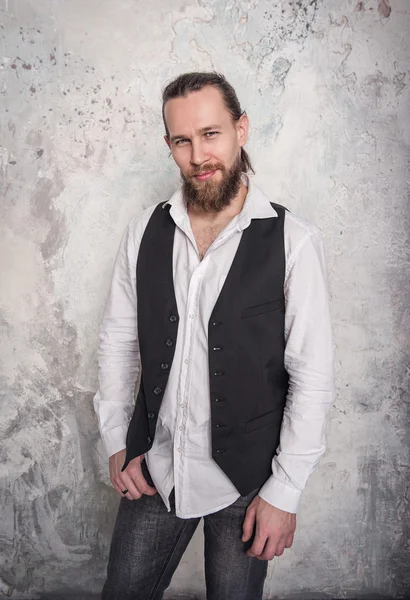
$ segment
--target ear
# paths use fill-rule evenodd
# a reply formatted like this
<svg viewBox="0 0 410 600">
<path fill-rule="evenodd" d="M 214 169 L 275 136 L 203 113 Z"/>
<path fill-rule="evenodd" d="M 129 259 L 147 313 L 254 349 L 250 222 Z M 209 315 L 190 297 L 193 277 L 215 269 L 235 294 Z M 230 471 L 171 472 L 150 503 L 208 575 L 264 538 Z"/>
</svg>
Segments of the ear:
<svg viewBox="0 0 410 600">
<path fill-rule="evenodd" d="M 236 123 L 237 135 L 239 144 L 242 148 L 246 144 L 248 137 L 249 125 L 249 121 L 248 117 L 245 112 L 241 116 Z"/>
<path fill-rule="evenodd" d="M 170 150 L 171 150 L 171 143 L 167 135 L 164 135 L 164 139 Z"/>
</svg>

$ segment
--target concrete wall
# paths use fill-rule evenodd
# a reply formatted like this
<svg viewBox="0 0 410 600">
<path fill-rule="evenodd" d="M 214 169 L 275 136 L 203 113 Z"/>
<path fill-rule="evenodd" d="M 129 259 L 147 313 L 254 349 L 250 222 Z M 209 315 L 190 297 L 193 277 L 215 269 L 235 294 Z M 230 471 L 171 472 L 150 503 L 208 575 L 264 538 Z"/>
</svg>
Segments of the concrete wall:
<svg viewBox="0 0 410 600">
<path fill-rule="evenodd" d="M 338 394 L 328 429 L 329 450 L 304 494 L 294 548 L 271 564 L 265 597 L 318 598 L 386 595 L 397 599 L 410 592 L 409 487 L 409 213 L 408 178 L 410 131 L 409 99 L 410 7 L 408 0 L 282 0 L 0 0 L 1 235 L 0 316 L 1 338 L 0 591 L 14 598 L 85 599 L 101 589 L 118 498 L 108 483 L 107 466 L 91 404 L 96 384 L 97 334 L 117 246 L 128 219 L 150 204 L 166 199 L 178 184 L 178 173 L 162 139 L 159 92 L 166 81 L 185 70 L 221 69 L 236 88 L 253 126 L 249 148 L 257 170 L 256 181 L 276 200 L 319 225 L 326 238 L 334 326 Z M 175 577 L 171 593 L 195 593 L 203 599 L 202 539 L 196 536 Z"/>
</svg>

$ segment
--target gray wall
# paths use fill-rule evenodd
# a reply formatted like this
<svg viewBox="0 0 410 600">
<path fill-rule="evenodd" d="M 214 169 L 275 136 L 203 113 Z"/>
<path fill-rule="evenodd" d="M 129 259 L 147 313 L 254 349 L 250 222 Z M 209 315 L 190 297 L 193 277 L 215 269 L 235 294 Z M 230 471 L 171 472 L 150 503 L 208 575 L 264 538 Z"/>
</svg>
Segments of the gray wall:
<svg viewBox="0 0 410 600">
<path fill-rule="evenodd" d="M 0 0 L 1 212 L 0 315 L 1 337 L 1 462 L 0 589 L 14 598 L 85 598 L 101 589 L 118 498 L 108 482 L 107 465 L 91 404 L 96 384 L 97 334 L 117 246 L 129 218 L 151 204 L 167 198 L 178 183 L 178 173 L 162 139 L 160 92 L 165 81 L 186 70 L 221 69 L 237 88 L 252 125 L 249 148 L 257 170 L 256 180 L 271 196 L 302 217 L 314 221 L 324 232 L 328 258 L 336 355 L 337 397 L 328 428 L 328 451 L 303 497 L 294 548 L 271 563 L 265 597 L 312 598 L 379 594 L 397 598 L 410 591 L 409 488 L 409 256 L 408 235 L 410 4 L 407 0 L 303 0 L 297 1 L 237 0 Z M 197 534 L 175 577 L 171 593 L 197 593 L 203 599 L 202 538 Z"/>
</svg>

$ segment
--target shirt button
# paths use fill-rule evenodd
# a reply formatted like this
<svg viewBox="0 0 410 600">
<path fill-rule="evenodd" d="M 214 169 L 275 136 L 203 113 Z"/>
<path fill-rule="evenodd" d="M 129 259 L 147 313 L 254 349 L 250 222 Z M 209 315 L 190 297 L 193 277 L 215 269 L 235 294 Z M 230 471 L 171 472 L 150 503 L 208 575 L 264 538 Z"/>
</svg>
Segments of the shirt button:
<svg viewBox="0 0 410 600">
<path fill-rule="evenodd" d="M 178 448 L 178 452 L 182 453 L 182 448 Z"/>
<path fill-rule="evenodd" d="M 189 362 L 188 358 L 187 360 L 186 358 L 184 361 L 185 364 L 188 364 Z"/>
<path fill-rule="evenodd" d="M 179 426 L 179 430 L 182 431 L 184 430 L 184 426 Z"/>
<path fill-rule="evenodd" d="M 168 370 L 169 368 L 169 364 L 165 362 L 161 364 L 161 369 L 164 370 Z"/>
<path fill-rule="evenodd" d="M 171 339 L 167 339 L 165 343 L 167 345 L 165 346 L 171 347 L 173 344 L 173 340 Z"/>
<path fill-rule="evenodd" d="M 149 414 L 148 412 L 148 417 L 149 419 L 153 419 L 155 418 L 155 414 L 154 412 L 150 412 Z"/>
<path fill-rule="evenodd" d="M 185 408 L 186 404 L 185 406 L 185 403 L 181 403 L 180 406 L 181 408 Z"/>
<path fill-rule="evenodd" d="M 175 315 L 171 315 L 169 318 L 169 321 L 173 323 L 177 321 L 177 317 Z"/>
<path fill-rule="evenodd" d="M 158 386 L 156 387 L 155 387 L 153 391 L 155 395 L 160 395 L 162 392 L 162 388 Z"/>
<path fill-rule="evenodd" d="M 195 315 L 194 314 L 190 314 L 189 317 L 191 319 L 193 319 Z"/>
</svg>

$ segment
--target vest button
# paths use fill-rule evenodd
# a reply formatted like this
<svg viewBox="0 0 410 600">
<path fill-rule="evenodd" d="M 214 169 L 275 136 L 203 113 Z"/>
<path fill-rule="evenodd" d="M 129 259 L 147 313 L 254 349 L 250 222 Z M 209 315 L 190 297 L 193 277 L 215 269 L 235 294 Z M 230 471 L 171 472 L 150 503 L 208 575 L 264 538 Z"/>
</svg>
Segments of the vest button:
<svg viewBox="0 0 410 600">
<path fill-rule="evenodd" d="M 221 323 L 217 321 L 212 321 L 212 323 L 211 323 L 213 327 L 217 327 L 221 325 Z"/>
<path fill-rule="evenodd" d="M 223 349 L 220 347 L 213 347 L 213 351 L 220 351 Z"/>
<path fill-rule="evenodd" d="M 173 344 L 173 340 L 171 339 L 167 339 L 165 343 L 167 345 L 165 346 L 171 347 Z"/>
<path fill-rule="evenodd" d="M 169 321 L 173 323 L 177 321 L 177 317 L 175 315 L 171 315 L 169 318 Z"/>
<path fill-rule="evenodd" d="M 161 369 L 164 370 L 168 370 L 169 368 L 169 364 L 165 362 L 161 364 Z"/>
<path fill-rule="evenodd" d="M 222 402 L 226 399 L 223 398 L 215 398 L 215 402 Z"/>
<path fill-rule="evenodd" d="M 154 388 L 153 391 L 155 395 L 160 395 L 162 392 L 162 388 L 158 386 Z"/>
<path fill-rule="evenodd" d="M 224 372 L 214 372 L 213 375 L 216 376 L 220 376 L 224 375 Z"/>
<path fill-rule="evenodd" d="M 225 451 L 225 449 L 216 449 L 216 453 L 219 454 L 224 453 Z"/>
<path fill-rule="evenodd" d="M 155 418 L 155 414 L 154 412 L 150 412 L 149 414 L 148 412 L 148 417 L 149 419 L 153 419 Z"/>
</svg>

